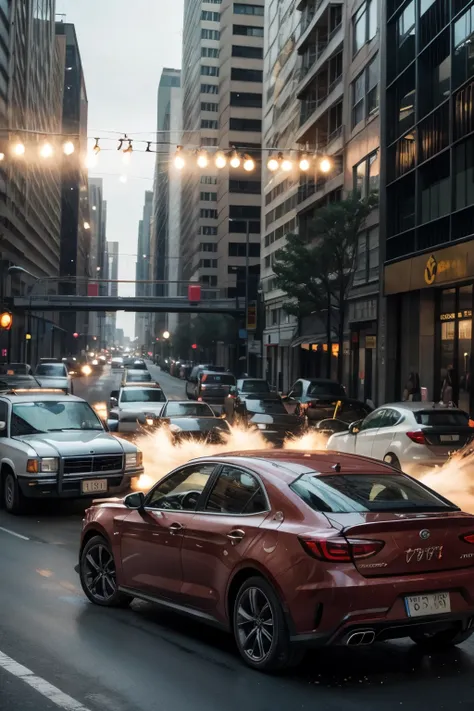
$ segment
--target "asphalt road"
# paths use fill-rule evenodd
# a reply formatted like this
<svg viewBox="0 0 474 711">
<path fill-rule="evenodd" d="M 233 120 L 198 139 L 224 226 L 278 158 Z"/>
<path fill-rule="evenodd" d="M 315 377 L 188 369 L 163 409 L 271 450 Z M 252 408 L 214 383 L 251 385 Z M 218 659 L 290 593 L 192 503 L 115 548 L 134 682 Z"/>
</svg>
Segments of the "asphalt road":
<svg viewBox="0 0 474 711">
<path fill-rule="evenodd" d="M 240 711 L 310 710 L 339 711 L 410 711 L 452 709 L 474 711 L 474 640 L 453 651 L 433 656 L 424 655 L 413 645 L 402 641 L 368 648 L 331 649 L 310 653 L 300 668 L 282 677 L 265 676 L 246 668 L 236 653 L 230 637 L 144 603 L 133 603 L 131 610 L 105 610 L 90 605 L 83 596 L 75 570 L 83 504 L 49 505 L 19 519 L 0 512 L 0 711 L 48 711 L 61 708 L 71 711 Z M 89 402 L 105 401 L 120 377 L 104 373 L 100 378 L 89 380 Z M 183 398 L 183 384 L 160 372 L 158 378 L 166 392 L 173 398 Z"/>
</svg>

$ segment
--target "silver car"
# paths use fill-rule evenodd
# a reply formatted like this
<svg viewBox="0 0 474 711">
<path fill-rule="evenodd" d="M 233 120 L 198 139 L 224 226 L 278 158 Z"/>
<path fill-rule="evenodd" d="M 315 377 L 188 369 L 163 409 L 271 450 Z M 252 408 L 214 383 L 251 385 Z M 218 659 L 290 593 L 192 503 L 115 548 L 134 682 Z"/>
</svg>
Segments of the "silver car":
<svg viewBox="0 0 474 711">
<path fill-rule="evenodd" d="M 28 499 L 53 499 L 91 497 L 100 498 L 128 491 L 132 478 L 143 474 L 142 455 L 135 445 L 118 439 L 107 432 L 99 418 L 87 402 L 77 397 L 65 394 L 61 391 L 13 391 L 0 392 L 0 503 L 11 513 L 20 514 L 24 509 Z"/>
<path fill-rule="evenodd" d="M 67 393 L 73 393 L 72 379 L 69 373 L 67 365 L 61 362 L 40 362 L 36 367 L 34 375 L 42 387 L 47 388 L 51 388 L 64 390 Z"/>
<path fill-rule="evenodd" d="M 327 444 L 327 449 L 366 456 L 386 462 L 409 473 L 420 474 L 445 463 L 450 454 L 468 444 L 474 436 L 474 430 L 470 426 L 469 414 L 459 409 L 446 407 L 426 402 L 404 402 L 384 405 L 376 409 L 363 420 L 354 423 L 350 426 L 349 431 L 332 435 Z"/>
</svg>

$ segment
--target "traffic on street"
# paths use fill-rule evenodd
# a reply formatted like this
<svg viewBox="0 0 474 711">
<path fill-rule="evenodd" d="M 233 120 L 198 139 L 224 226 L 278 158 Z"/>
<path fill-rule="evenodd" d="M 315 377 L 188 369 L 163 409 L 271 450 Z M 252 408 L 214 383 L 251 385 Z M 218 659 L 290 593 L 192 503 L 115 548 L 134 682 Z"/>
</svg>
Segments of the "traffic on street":
<svg viewBox="0 0 474 711">
<path fill-rule="evenodd" d="M 150 708 L 221 709 L 224 697 L 226 709 L 260 711 L 290 705 L 295 708 L 351 709 L 419 709 L 421 704 L 437 709 L 457 707 L 471 709 L 474 662 L 474 642 L 471 638 L 454 647 L 414 643 L 415 631 L 412 627 L 413 640 L 399 639 L 371 644 L 348 643 L 316 649 L 309 648 L 296 665 L 277 676 L 260 672 L 255 653 L 249 667 L 238 653 L 233 637 L 205 619 L 180 615 L 178 611 L 154 603 L 152 596 L 143 595 L 130 606 L 104 607 L 100 599 L 93 605 L 84 593 L 80 578 L 79 550 L 82 520 L 91 500 L 39 501 L 22 517 L 0 510 L 0 532 L 2 572 L 0 591 L 0 704 L 2 711 L 69 709 L 76 711 L 139 711 Z M 125 374 L 106 366 L 101 372 L 74 380 L 74 394 L 93 406 L 109 404 L 112 392 L 119 390 Z M 168 403 L 186 401 L 185 383 L 148 361 L 147 368 L 153 381 L 159 383 Z M 463 564 L 459 570 L 440 574 L 443 587 L 449 589 L 467 571 L 466 585 L 473 574 Z M 439 590 L 435 576 L 423 575 L 417 589 Z M 474 615 L 474 591 L 467 593 L 464 609 Z M 462 610 L 451 592 L 451 611 Z M 382 597 L 374 599 L 374 607 L 385 604 Z M 446 506 L 441 500 L 433 507 L 439 511 Z M 470 528 L 460 521 L 460 535 Z M 430 502 L 419 500 L 420 512 Z M 131 384 L 127 387 L 141 387 L 148 383 Z M 384 537 L 382 528 L 374 538 Z M 436 604 L 445 604 L 439 595 Z M 285 458 L 295 459 L 290 451 Z M 426 524 L 435 527 L 433 518 Z"/>
</svg>

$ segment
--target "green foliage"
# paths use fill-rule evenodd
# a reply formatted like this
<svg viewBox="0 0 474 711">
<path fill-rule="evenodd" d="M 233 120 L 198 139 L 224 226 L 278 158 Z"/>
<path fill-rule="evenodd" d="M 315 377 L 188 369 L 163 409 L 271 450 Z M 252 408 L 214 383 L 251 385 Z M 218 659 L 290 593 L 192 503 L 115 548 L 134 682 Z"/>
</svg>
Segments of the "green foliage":
<svg viewBox="0 0 474 711">
<path fill-rule="evenodd" d="M 234 319 L 230 316 L 218 314 L 200 314 L 195 317 L 181 318 L 179 323 L 172 336 L 172 341 L 174 353 L 183 357 L 188 357 L 193 343 L 197 343 L 200 349 L 213 349 L 218 341 L 222 341 L 225 345 L 235 343 L 236 339 L 236 325 Z"/>
</svg>

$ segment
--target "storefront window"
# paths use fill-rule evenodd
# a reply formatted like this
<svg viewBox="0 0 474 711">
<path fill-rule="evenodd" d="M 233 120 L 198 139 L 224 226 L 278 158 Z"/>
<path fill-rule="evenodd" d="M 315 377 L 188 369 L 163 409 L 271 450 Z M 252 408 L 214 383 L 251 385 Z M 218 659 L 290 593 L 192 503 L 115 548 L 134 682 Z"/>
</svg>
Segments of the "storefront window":
<svg viewBox="0 0 474 711">
<path fill-rule="evenodd" d="M 472 285 L 460 288 L 459 293 L 458 334 L 458 372 L 459 392 L 458 403 L 461 408 L 469 412 L 470 396 L 470 386 L 471 348 L 472 326 Z"/>
<path fill-rule="evenodd" d="M 469 285 L 460 288 L 443 290 L 440 301 L 440 335 L 441 339 L 439 355 L 440 381 L 440 396 L 445 402 L 452 401 L 467 412 L 471 412 L 471 358 L 473 286 Z"/>
</svg>

